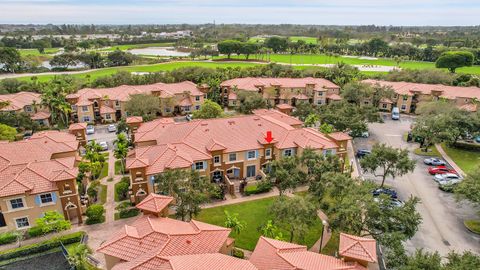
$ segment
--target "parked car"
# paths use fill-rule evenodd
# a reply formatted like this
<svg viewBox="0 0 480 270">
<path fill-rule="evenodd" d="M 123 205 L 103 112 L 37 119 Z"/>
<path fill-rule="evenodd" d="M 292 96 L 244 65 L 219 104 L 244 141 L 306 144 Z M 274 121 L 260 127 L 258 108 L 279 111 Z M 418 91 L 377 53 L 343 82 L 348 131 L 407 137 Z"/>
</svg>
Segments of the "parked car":
<svg viewBox="0 0 480 270">
<path fill-rule="evenodd" d="M 193 115 L 191 114 L 187 114 L 185 117 L 187 121 L 191 121 L 193 119 Z"/>
<path fill-rule="evenodd" d="M 459 178 L 454 178 L 452 179 L 446 179 L 438 181 L 438 184 L 441 186 L 450 185 L 454 185 L 459 183 L 463 180 Z"/>
<path fill-rule="evenodd" d="M 390 196 L 391 199 L 396 199 L 398 198 L 397 193 L 395 190 L 388 188 L 380 188 L 372 191 L 372 195 L 376 197 L 376 196 L 380 196 L 381 194 L 385 194 L 389 196 Z"/>
<path fill-rule="evenodd" d="M 456 187 L 458 183 L 446 183 L 444 184 L 439 184 L 439 189 L 445 192 L 452 193 L 454 192 L 454 188 Z"/>
<path fill-rule="evenodd" d="M 350 131 L 348 134 L 352 137 L 358 137 L 367 138 L 369 137 L 369 133 L 368 131 L 360 132 L 356 132 Z"/>
<path fill-rule="evenodd" d="M 113 124 L 111 124 L 107 126 L 108 133 L 109 132 L 116 132 L 116 130 L 117 130 L 115 125 Z"/>
<path fill-rule="evenodd" d="M 366 149 L 359 149 L 356 154 L 357 158 L 361 158 L 367 155 L 371 154 L 371 151 Z"/>
<path fill-rule="evenodd" d="M 86 128 L 86 134 L 89 135 L 94 134 L 95 132 L 94 126 L 92 125 L 88 125 Z"/>
<path fill-rule="evenodd" d="M 480 143 L 480 136 L 477 136 L 475 139 L 476 142 L 479 143 Z"/>
<path fill-rule="evenodd" d="M 102 147 L 103 152 L 104 151 L 107 151 L 109 147 L 108 148 L 108 143 L 104 141 L 101 141 L 97 143 Z"/>
<path fill-rule="evenodd" d="M 438 174 L 434 176 L 434 179 L 435 181 L 440 183 L 442 181 L 458 179 L 461 177 L 456 174 L 450 173 L 446 173 L 444 174 Z"/>
<path fill-rule="evenodd" d="M 26 140 L 30 138 L 31 138 L 31 137 L 33 133 L 31 130 L 26 130 L 28 131 L 25 131 L 23 135 L 23 139 Z"/>
<path fill-rule="evenodd" d="M 428 170 L 429 174 L 434 175 L 439 174 L 450 173 L 457 174 L 457 172 L 455 170 L 447 168 L 446 166 L 437 166 L 433 167 L 430 167 Z"/>
<path fill-rule="evenodd" d="M 445 166 L 446 164 L 446 162 L 438 158 L 426 158 L 428 159 L 424 159 L 424 163 L 427 165 L 440 166 Z"/>
<path fill-rule="evenodd" d="M 392 110 L 391 117 L 392 120 L 399 120 L 400 118 L 400 112 L 398 107 L 394 107 Z"/>
</svg>

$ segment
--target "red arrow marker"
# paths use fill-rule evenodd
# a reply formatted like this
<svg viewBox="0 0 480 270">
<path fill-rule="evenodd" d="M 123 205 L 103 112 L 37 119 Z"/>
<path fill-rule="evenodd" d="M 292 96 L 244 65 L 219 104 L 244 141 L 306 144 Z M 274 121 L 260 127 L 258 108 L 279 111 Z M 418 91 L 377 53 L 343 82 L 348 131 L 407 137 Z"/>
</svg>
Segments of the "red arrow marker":
<svg viewBox="0 0 480 270">
<path fill-rule="evenodd" d="M 267 137 L 266 135 L 265 140 L 268 142 L 266 143 L 271 143 L 269 142 L 273 141 L 272 133 L 271 131 L 267 131 Z"/>
</svg>

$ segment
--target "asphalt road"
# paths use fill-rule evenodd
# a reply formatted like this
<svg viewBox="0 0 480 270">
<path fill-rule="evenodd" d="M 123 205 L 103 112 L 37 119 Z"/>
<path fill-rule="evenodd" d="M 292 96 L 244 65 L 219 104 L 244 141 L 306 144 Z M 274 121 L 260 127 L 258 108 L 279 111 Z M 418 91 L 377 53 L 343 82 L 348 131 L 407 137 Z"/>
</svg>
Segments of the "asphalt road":
<svg viewBox="0 0 480 270">
<path fill-rule="evenodd" d="M 94 134 L 87 135 L 87 141 L 91 141 L 94 140 L 98 143 L 102 141 L 104 141 L 108 143 L 109 149 L 113 149 L 113 142 L 115 141 L 116 137 L 116 132 L 108 132 L 107 127 L 109 125 L 98 125 L 94 126 L 95 130 Z"/>
<path fill-rule="evenodd" d="M 422 199 L 417 209 L 424 220 L 415 236 L 406 243 L 406 249 L 411 252 L 418 248 L 430 251 L 437 251 L 443 256 L 454 250 L 460 253 L 468 249 L 480 255 L 480 237 L 470 232 L 464 226 L 462 222 L 466 219 L 478 218 L 479 209 L 474 208 L 469 202 L 457 202 L 452 194 L 441 191 L 427 171 L 428 166 L 423 164 L 424 157 L 417 156 L 411 152 L 411 157 L 417 161 L 415 170 L 407 175 L 393 179 L 387 179 L 385 184 L 394 188 L 398 192 L 400 199 L 405 200 L 412 196 Z M 409 131 L 413 119 L 403 115 L 400 121 L 389 120 L 387 115 L 385 123 L 374 123 L 369 126 L 370 138 L 356 138 L 353 146 L 357 149 L 366 148 L 370 150 L 374 143 L 378 142 L 399 148 L 406 148 L 412 151 L 419 145 L 403 141 L 403 134 Z M 365 174 L 363 178 L 374 179 L 373 176 Z M 380 182 L 379 177 L 375 180 Z"/>
</svg>

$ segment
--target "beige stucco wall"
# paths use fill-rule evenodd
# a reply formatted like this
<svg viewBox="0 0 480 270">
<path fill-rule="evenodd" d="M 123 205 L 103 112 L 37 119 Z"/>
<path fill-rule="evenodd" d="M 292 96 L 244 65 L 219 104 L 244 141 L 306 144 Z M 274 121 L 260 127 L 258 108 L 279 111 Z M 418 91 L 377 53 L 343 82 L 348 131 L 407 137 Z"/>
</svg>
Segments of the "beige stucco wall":
<svg viewBox="0 0 480 270">
<path fill-rule="evenodd" d="M 88 111 L 84 112 L 82 108 L 84 106 L 77 106 L 77 108 L 78 122 L 83 123 L 81 122 L 85 122 L 83 118 L 85 116 L 89 116 L 90 118 L 90 122 L 94 122 L 94 114 L 93 105 L 88 105 Z"/>
</svg>

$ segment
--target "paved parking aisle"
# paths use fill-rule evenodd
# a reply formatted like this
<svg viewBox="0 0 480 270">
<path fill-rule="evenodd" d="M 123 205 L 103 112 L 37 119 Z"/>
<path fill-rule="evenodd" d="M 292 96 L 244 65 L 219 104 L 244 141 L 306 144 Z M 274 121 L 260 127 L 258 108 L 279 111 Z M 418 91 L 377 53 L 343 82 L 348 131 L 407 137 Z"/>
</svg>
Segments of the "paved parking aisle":
<svg viewBox="0 0 480 270">
<path fill-rule="evenodd" d="M 453 250 L 458 251 L 471 250 L 480 254 L 480 237 L 468 231 L 463 224 L 464 219 L 478 218 L 477 214 L 479 210 L 474 208 L 469 202 L 456 202 L 453 194 L 446 193 L 438 189 L 438 185 L 427 172 L 428 166 L 423 163 L 424 158 L 411 153 L 411 158 L 417 161 L 414 172 L 402 177 L 398 177 L 394 180 L 390 179 L 386 179 L 386 185 L 392 186 L 398 192 L 400 199 L 405 200 L 414 195 L 422 200 L 417 208 L 423 219 L 418 232 L 406 245 L 407 250 L 413 251 L 417 248 L 423 248 L 430 251 L 439 251 L 441 255 L 445 255 Z M 419 145 L 406 143 L 403 139 L 403 135 L 410 130 L 412 119 L 402 116 L 401 121 L 394 121 L 387 118 L 384 124 L 376 123 L 372 124 L 368 127 L 371 135 L 368 139 L 362 138 L 356 138 L 354 144 L 356 149 L 366 148 L 370 150 L 375 142 L 385 143 L 388 145 L 399 148 L 415 149 Z M 373 179 L 372 175 L 362 175 L 366 178 Z"/>
</svg>

